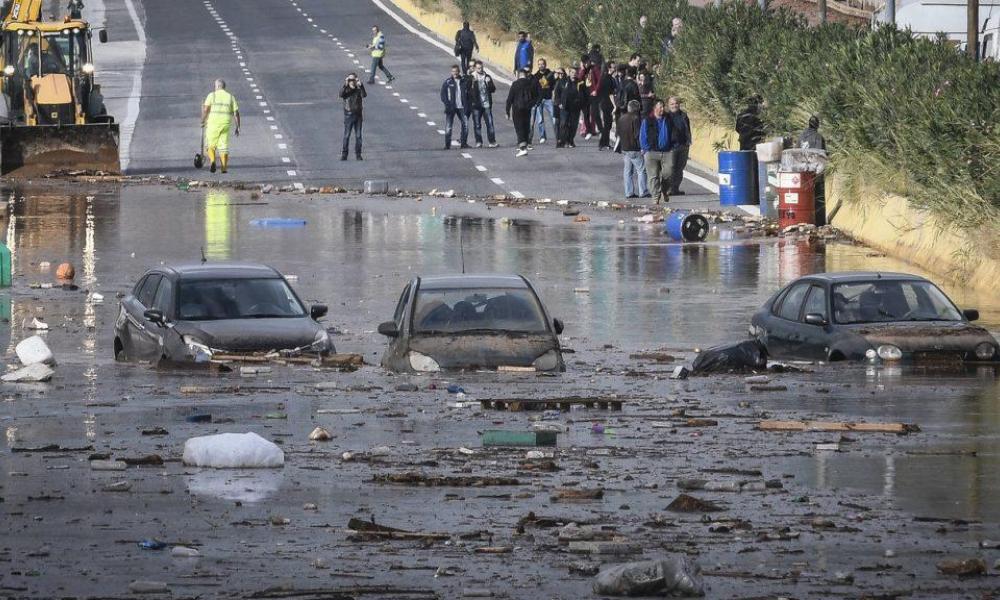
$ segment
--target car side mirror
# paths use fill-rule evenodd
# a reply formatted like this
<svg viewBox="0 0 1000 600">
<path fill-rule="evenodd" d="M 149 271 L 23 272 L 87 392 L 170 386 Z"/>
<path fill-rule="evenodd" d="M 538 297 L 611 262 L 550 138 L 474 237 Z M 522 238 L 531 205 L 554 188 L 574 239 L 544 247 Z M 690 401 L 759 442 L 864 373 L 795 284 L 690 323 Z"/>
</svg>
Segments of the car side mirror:
<svg viewBox="0 0 1000 600">
<path fill-rule="evenodd" d="M 384 336 L 388 337 L 395 338 L 399 336 L 399 331 L 397 326 L 394 321 L 389 321 L 381 323 L 378 327 L 378 333 Z"/>
<path fill-rule="evenodd" d="M 313 320 L 317 320 L 323 317 L 328 313 L 328 309 L 327 305 L 321 304 L 315 304 L 310 307 L 310 315 Z"/>
<path fill-rule="evenodd" d="M 553 327 L 556 334 L 558 335 L 562 333 L 564 329 L 564 324 L 559 318 L 553 318 Z"/>
<path fill-rule="evenodd" d="M 161 327 L 165 325 L 165 318 L 161 310 L 155 309 L 149 309 L 144 312 L 144 318 L 149 321 L 154 323 Z"/>
<path fill-rule="evenodd" d="M 976 309 L 966 309 L 962 311 L 963 316 L 970 322 L 978 320 L 980 317 L 979 311 Z"/>
<path fill-rule="evenodd" d="M 805 323 L 814 326 L 825 327 L 828 323 L 827 319 L 821 315 L 817 313 L 810 313 L 805 316 Z"/>
<path fill-rule="evenodd" d="M 101 29 L 98 34 L 99 40 L 102 43 L 107 43 L 108 41 L 108 34 L 106 29 Z"/>
</svg>

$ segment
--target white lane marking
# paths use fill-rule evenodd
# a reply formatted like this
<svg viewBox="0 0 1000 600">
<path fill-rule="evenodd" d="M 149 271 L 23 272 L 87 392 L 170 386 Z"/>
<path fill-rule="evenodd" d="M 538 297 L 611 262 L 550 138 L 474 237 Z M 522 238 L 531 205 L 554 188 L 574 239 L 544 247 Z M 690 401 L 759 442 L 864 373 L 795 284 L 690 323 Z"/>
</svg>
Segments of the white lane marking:
<svg viewBox="0 0 1000 600">
<path fill-rule="evenodd" d="M 475 165 L 475 167 L 478 171 L 482 172 L 486 172 L 488 170 L 485 166 L 481 165 Z"/>
<path fill-rule="evenodd" d="M 287 149 L 287 144 L 283 143 L 279 143 L 278 142 L 277 147 L 282 150 Z"/>
<path fill-rule="evenodd" d="M 287 157 L 281 157 L 281 161 L 284 163 L 290 163 L 291 161 L 291 159 Z"/>
<path fill-rule="evenodd" d="M 421 118 L 426 118 L 427 116 L 425 113 L 421 112 L 420 112 L 416 115 Z M 411 108 L 413 108 L 412 106 Z"/>
<path fill-rule="evenodd" d="M 120 127 L 120 159 L 122 172 L 127 171 L 131 158 L 131 143 L 140 109 L 140 101 L 142 94 L 142 78 L 147 52 L 147 38 L 143 27 L 139 19 L 133 0 L 124 0 L 129 15 L 137 34 L 140 52 L 136 59 L 138 66 L 132 74 L 132 84 L 126 107 L 126 113 Z"/>
<path fill-rule="evenodd" d="M 283 139 L 283 135 L 281 134 L 274 134 L 274 138 L 277 139 Z"/>
<path fill-rule="evenodd" d="M 683 174 L 684 178 L 717 195 L 720 191 L 719 187 L 717 183 L 691 172 L 692 171 L 685 170 Z"/>
<path fill-rule="evenodd" d="M 406 103 L 410 102 L 408 100 L 404 98 L 400 98 L 400 102 L 402 103 Z"/>
<path fill-rule="evenodd" d="M 293 187 L 298 190 L 301 191 L 305 189 L 303 184 L 300 182 L 297 182 L 293 183 Z"/>
<path fill-rule="evenodd" d="M 504 181 L 499 178 L 495 177 L 490 180 L 495 184 L 500 186 L 504 185 Z"/>
<path fill-rule="evenodd" d="M 472 159 L 472 158 L 471 154 L 467 153 L 461 153 L 461 156 L 464 158 L 468 159 Z"/>
<path fill-rule="evenodd" d="M 511 196 L 518 199 L 522 199 L 525 197 L 524 194 L 518 191 L 515 190 L 510 192 Z"/>
<path fill-rule="evenodd" d="M 438 134 L 443 135 L 445 134 L 445 130 L 443 130 L 439 129 L 438 131 L 437 129 Z"/>
<path fill-rule="evenodd" d="M 392 95 L 395 97 L 399 97 L 401 93 L 395 92 L 394 91 Z"/>
<path fill-rule="evenodd" d="M 293 177 L 297 176 L 297 171 L 293 170 L 289 170 L 285 172 L 287 172 L 288 176 Z"/>
<path fill-rule="evenodd" d="M 432 127 L 436 126 L 436 123 L 433 121 L 428 121 L 426 122 L 428 126 L 432 126 Z"/>
</svg>

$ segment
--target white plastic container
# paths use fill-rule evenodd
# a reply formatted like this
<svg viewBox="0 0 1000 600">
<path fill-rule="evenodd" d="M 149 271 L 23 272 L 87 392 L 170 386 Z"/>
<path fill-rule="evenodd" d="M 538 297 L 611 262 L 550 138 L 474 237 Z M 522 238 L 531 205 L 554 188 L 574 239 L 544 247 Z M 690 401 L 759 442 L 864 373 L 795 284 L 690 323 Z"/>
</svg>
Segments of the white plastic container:
<svg viewBox="0 0 1000 600">
<path fill-rule="evenodd" d="M 55 365 L 55 360 L 53 354 L 43 339 L 40 336 L 36 335 L 27 338 L 18 343 L 15 348 L 15 352 L 22 364 L 26 366 L 38 363 L 42 363 L 50 365 Z"/>
</svg>

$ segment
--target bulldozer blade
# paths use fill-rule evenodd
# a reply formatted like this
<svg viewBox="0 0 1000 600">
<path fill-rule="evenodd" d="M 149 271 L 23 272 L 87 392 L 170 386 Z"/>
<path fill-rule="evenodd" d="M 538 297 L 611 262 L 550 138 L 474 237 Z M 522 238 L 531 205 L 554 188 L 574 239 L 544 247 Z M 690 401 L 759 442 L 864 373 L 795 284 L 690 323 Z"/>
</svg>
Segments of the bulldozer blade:
<svg viewBox="0 0 1000 600">
<path fill-rule="evenodd" d="M 3 126 L 0 131 L 0 173 L 16 177 L 39 176 L 69 171 L 104 172 L 110 174 L 121 174 L 119 158 L 119 125 L 114 123 L 78 125 Z"/>
</svg>

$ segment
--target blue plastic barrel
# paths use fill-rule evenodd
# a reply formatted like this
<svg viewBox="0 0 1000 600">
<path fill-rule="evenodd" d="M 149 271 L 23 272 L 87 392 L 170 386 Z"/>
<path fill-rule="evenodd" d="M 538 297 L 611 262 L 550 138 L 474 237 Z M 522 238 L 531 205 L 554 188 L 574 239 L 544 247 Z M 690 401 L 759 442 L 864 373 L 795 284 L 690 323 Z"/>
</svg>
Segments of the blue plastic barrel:
<svg viewBox="0 0 1000 600">
<path fill-rule="evenodd" d="M 307 221 L 302 219 L 288 218 L 263 218 L 261 219 L 254 219 L 249 222 L 252 226 L 268 228 L 287 228 L 304 227 L 307 223 Z"/>
<path fill-rule="evenodd" d="M 673 213 L 667 218 L 665 223 L 664 232 L 676 241 L 686 241 L 693 242 L 704 241 L 708 235 L 709 227 L 708 220 L 702 215 L 685 211 L 678 211 Z"/>
<path fill-rule="evenodd" d="M 758 195 L 756 171 L 756 153 L 752 151 L 723 151 L 718 153 L 720 200 L 722 206 L 754 205 L 758 204 Z"/>
</svg>

